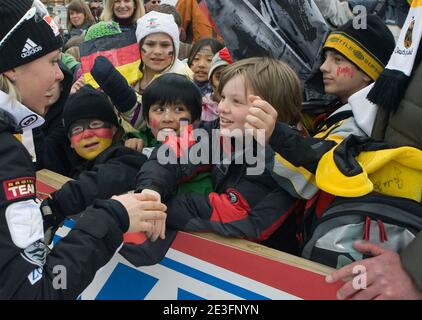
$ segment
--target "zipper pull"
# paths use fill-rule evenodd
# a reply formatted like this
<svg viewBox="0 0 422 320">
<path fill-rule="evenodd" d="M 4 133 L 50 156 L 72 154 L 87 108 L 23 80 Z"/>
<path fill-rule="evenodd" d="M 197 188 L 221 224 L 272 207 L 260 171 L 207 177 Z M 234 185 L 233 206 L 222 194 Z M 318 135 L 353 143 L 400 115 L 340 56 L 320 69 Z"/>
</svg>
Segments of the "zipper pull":
<svg viewBox="0 0 422 320">
<path fill-rule="evenodd" d="M 370 217 L 366 216 L 364 226 L 364 230 L 363 237 L 362 237 L 364 241 L 369 241 L 370 231 L 371 225 L 371 221 Z"/>
<path fill-rule="evenodd" d="M 387 233 L 386 232 L 385 227 L 382 220 L 378 219 L 377 222 L 379 229 L 379 241 L 382 243 L 386 241 L 388 241 Z"/>
</svg>

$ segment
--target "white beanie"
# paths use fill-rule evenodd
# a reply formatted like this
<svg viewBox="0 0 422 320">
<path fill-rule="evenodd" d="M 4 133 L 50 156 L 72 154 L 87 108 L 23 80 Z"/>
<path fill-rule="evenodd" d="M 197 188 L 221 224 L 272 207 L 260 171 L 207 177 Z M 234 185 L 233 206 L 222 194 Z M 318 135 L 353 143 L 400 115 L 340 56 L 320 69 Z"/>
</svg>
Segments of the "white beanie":
<svg viewBox="0 0 422 320">
<path fill-rule="evenodd" d="M 179 49 L 179 31 L 178 27 L 175 22 L 173 15 L 158 12 L 154 11 L 151 11 L 145 15 L 137 20 L 136 36 L 138 44 L 139 42 L 150 34 L 159 33 L 164 33 L 168 35 L 172 38 L 175 51 L 174 56 L 176 58 L 178 57 Z"/>
</svg>

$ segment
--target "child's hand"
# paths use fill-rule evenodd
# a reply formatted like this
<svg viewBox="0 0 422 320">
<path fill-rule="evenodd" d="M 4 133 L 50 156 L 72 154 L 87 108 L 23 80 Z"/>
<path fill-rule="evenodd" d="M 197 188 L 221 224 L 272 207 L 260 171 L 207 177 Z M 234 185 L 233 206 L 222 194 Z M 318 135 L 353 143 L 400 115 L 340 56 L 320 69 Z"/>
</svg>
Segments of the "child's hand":
<svg viewBox="0 0 422 320">
<path fill-rule="evenodd" d="M 72 86 L 69 95 L 73 95 L 74 94 L 82 88 L 85 84 L 85 82 L 83 76 L 81 76 Z"/>
<path fill-rule="evenodd" d="M 127 140 L 126 140 L 124 145 L 127 147 L 136 151 L 142 152 L 142 151 L 144 147 L 144 142 L 142 139 L 138 138 L 132 138 Z"/>
<path fill-rule="evenodd" d="M 151 233 L 153 238 L 157 239 L 159 235 L 165 233 L 165 223 L 167 207 L 160 202 L 156 201 L 156 196 L 146 193 L 140 194 L 134 193 L 115 196 L 111 198 L 118 201 L 124 206 L 127 211 L 129 219 L 129 228 L 126 232 L 144 232 Z M 164 232 L 162 229 L 164 224 Z"/>
<path fill-rule="evenodd" d="M 157 191 L 150 189 L 144 189 L 139 193 L 146 195 L 147 195 L 152 198 L 153 201 L 161 202 L 161 195 Z"/>
<path fill-rule="evenodd" d="M 273 132 L 277 121 L 278 114 L 274 107 L 264 100 L 257 96 L 253 95 L 249 95 L 248 98 L 252 105 L 249 109 L 249 113 L 246 118 L 245 129 L 252 129 L 255 139 L 257 139 L 257 130 L 264 130 L 265 134 L 265 144 L 269 144 L 268 143 Z"/>
<path fill-rule="evenodd" d="M 161 239 L 165 239 L 165 226 L 166 228 L 165 220 L 157 220 L 153 222 L 153 230 L 148 232 L 148 230 L 146 233 L 147 237 L 153 242 L 157 240 L 159 236 Z M 139 194 L 141 194 L 147 197 L 151 200 L 161 204 L 161 195 L 157 192 L 153 190 L 149 189 L 145 189 Z"/>
</svg>

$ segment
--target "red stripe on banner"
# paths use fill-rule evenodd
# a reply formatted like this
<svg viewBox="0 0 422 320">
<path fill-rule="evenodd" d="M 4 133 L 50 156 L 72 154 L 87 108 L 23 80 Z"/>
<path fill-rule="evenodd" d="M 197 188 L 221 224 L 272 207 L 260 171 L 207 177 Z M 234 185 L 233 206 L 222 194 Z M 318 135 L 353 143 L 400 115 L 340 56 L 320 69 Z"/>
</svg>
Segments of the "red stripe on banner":
<svg viewBox="0 0 422 320">
<path fill-rule="evenodd" d="M 232 247 L 205 239 L 179 231 L 171 247 L 176 250 L 218 266 L 246 277 L 304 299 L 319 300 L 329 300 L 336 299 L 336 291 L 341 287 L 342 283 L 334 284 L 326 284 L 324 276 L 310 271 L 289 265 L 285 263 L 260 256 Z"/>
<path fill-rule="evenodd" d="M 135 43 L 121 48 L 115 48 L 105 51 L 98 51 L 87 56 L 81 57 L 81 63 L 83 67 L 83 73 L 90 72 L 95 62 L 95 58 L 101 55 L 105 57 L 110 60 L 112 64 L 116 67 L 127 64 L 132 63 L 140 59 L 140 55 L 138 45 L 139 44 Z"/>
</svg>

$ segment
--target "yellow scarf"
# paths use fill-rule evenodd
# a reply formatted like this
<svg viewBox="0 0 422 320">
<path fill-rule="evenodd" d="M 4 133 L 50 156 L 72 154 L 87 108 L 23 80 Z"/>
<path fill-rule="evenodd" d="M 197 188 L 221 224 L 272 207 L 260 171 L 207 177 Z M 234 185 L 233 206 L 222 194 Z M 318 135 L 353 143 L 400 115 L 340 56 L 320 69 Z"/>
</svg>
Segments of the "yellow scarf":
<svg viewBox="0 0 422 320">
<path fill-rule="evenodd" d="M 362 196 L 373 191 L 392 196 L 397 196 L 415 200 L 419 202 L 422 201 L 422 151 L 412 147 L 400 147 L 400 148 L 361 152 L 356 158 L 363 171 L 353 176 L 347 176 L 342 173 L 336 165 L 333 157 L 335 148 L 326 153 L 320 160 L 316 173 L 316 182 L 318 187 L 324 191 L 337 196 L 350 197 Z"/>
</svg>

